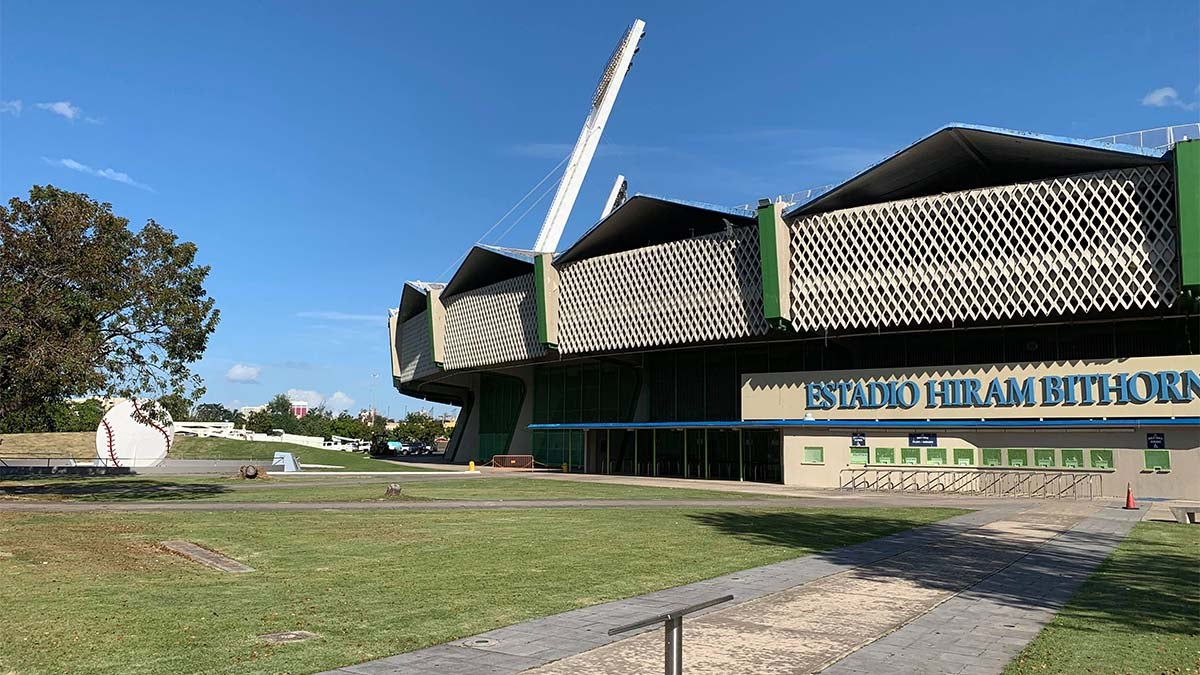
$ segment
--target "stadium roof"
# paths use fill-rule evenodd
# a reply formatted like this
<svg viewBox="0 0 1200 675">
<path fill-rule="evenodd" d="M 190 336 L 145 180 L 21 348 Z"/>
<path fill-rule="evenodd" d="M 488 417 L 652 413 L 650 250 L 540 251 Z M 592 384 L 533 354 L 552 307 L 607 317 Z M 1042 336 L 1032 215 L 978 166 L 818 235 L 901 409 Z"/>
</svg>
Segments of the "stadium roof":
<svg viewBox="0 0 1200 675">
<path fill-rule="evenodd" d="M 568 263 L 592 257 L 719 232 L 729 225 L 743 226 L 755 223 L 754 215 L 745 211 L 701 203 L 667 199 L 648 195 L 636 194 L 591 228 L 566 250 L 555 258 L 555 265 Z"/>
<path fill-rule="evenodd" d="M 403 322 L 411 318 L 427 308 L 427 292 L 421 282 L 406 281 L 403 287 L 398 313 L 398 321 Z"/>
<path fill-rule="evenodd" d="M 533 272 L 532 256 L 519 254 L 509 250 L 476 244 L 469 252 L 463 262 L 443 290 L 443 296 L 447 298 L 471 290 Z"/>
<path fill-rule="evenodd" d="M 1164 150 L 1037 134 L 977 125 L 953 124 L 946 126 L 863 171 L 851 179 L 807 202 L 797 205 L 785 213 L 786 217 L 802 216 L 883 202 L 1095 171 L 1141 166 L 1161 160 Z"/>
</svg>

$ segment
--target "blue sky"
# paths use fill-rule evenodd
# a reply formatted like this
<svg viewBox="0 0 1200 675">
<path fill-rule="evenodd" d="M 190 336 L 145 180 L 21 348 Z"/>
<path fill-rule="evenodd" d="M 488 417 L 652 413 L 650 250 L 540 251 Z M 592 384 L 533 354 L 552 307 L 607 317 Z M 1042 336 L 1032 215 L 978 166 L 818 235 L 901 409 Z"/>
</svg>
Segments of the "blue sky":
<svg viewBox="0 0 1200 675">
<path fill-rule="evenodd" d="M 392 390 L 385 321 L 405 279 L 446 280 L 446 269 L 571 148 L 586 114 L 596 79 L 622 29 L 636 16 L 647 21 L 647 32 L 559 248 L 593 224 L 616 173 L 628 175 L 632 191 L 731 205 L 838 181 L 948 122 L 968 122 L 1085 138 L 1198 120 L 1200 111 L 1200 2 L 1175 0 L 1149 4 L 1129 2 L 554 3 L 238 2 L 177 3 L 0 1 L 0 196 L 25 196 L 31 184 L 48 184 L 88 193 L 139 225 L 150 217 L 197 244 L 223 319 L 198 370 L 208 383 L 208 400 L 248 406 L 290 389 L 357 410 L 372 403 L 395 416 L 424 405 Z M 531 246 L 549 198 L 497 242 L 502 226 L 486 241 L 517 247 Z"/>
</svg>

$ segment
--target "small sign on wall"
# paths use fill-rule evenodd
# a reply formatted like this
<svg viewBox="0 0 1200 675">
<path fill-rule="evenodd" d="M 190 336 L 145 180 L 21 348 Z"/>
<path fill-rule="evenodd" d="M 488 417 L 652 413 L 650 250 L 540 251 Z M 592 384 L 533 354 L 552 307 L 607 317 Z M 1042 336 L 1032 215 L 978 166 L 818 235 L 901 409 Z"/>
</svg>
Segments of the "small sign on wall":
<svg viewBox="0 0 1200 675">
<path fill-rule="evenodd" d="M 910 447 L 937 447 L 937 433 L 914 433 L 908 435 Z"/>
<path fill-rule="evenodd" d="M 851 447 L 867 447 L 866 442 L 866 437 L 864 433 L 851 433 Z"/>
<path fill-rule="evenodd" d="M 1159 450 L 1166 449 L 1165 437 L 1165 433 L 1146 433 L 1146 448 Z"/>
</svg>

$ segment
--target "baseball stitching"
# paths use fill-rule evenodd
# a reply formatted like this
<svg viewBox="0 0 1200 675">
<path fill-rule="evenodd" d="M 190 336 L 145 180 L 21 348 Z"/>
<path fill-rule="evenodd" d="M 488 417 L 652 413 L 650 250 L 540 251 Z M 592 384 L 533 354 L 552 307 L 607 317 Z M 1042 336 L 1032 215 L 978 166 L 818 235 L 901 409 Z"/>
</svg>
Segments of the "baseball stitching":
<svg viewBox="0 0 1200 675">
<path fill-rule="evenodd" d="M 101 423 L 106 433 L 107 441 L 107 446 L 109 457 L 115 467 L 121 467 L 115 453 L 114 440 L 114 436 L 112 428 L 110 424 L 106 419 L 102 419 Z"/>
<path fill-rule="evenodd" d="M 162 426 L 159 425 L 147 415 L 143 415 L 146 417 L 146 423 L 153 427 L 155 429 L 163 436 L 166 446 L 166 451 L 169 453 L 172 443 L 171 437 Z M 133 405 L 136 412 L 142 414 L 137 402 L 136 399 L 133 399 Z"/>
</svg>

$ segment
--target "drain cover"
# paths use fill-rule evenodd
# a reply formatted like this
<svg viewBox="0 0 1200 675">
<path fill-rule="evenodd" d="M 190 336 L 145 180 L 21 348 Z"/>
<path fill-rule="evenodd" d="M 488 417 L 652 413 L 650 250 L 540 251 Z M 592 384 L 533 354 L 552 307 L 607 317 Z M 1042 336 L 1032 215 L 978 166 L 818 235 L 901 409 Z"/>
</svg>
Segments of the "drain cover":
<svg viewBox="0 0 1200 675">
<path fill-rule="evenodd" d="M 463 646 L 479 648 L 494 646 L 498 644 L 498 641 L 490 638 L 473 638 L 462 642 Z"/>
<path fill-rule="evenodd" d="M 260 639 L 273 644 L 282 644 L 300 642 L 312 639 L 319 637 L 319 635 L 308 631 L 299 630 L 301 631 L 291 631 L 258 635 Z"/>
</svg>

